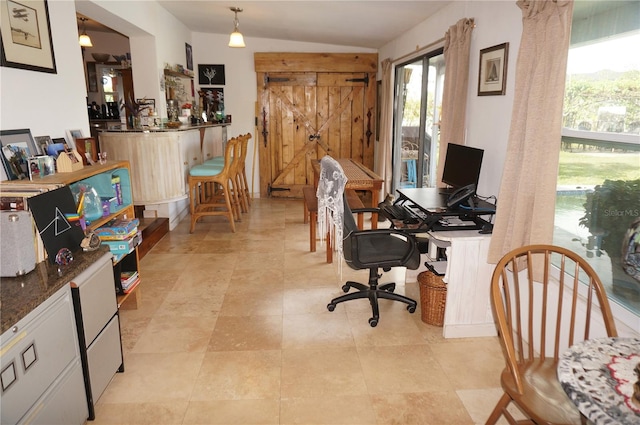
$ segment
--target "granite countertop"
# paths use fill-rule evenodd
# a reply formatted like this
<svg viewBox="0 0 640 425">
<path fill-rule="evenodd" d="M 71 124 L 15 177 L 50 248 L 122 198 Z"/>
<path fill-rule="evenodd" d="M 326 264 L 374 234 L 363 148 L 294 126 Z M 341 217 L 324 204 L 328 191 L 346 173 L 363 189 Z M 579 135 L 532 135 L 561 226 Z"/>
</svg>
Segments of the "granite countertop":
<svg viewBox="0 0 640 425">
<path fill-rule="evenodd" d="M 232 123 L 203 123 L 199 124 L 183 124 L 178 127 L 174 128 L 170 128 L 163 125 L 155 128 L 150 127 L 146 127 L 138 129 L 127 128 L 115 129 L 98 129 L 102 132 L 115 133 L 122 133 L 127 132 L 134 133 L 157 132 L 166 132 L 185 131 L 197 129 L 202 129 L 211 127 L 226 126 L 230 125 Z"/>
<path fill-rule="evenodd" d="M 9 329 L 39 305 L 85 270 L 106 253 L 110 253 L 108 246 L 104 245 L 97 250 L 89 252 L 78 251 L 74 253 L 74 260 L 70 265 L 62 268 L 62 275 L 58 275 L 58 266 L 46 260 L 36 265 L 36 269 L 21 277 L 9 278 L 1 277 L 0 282 L 0 310 L 1 334 Z"/>
</svg>

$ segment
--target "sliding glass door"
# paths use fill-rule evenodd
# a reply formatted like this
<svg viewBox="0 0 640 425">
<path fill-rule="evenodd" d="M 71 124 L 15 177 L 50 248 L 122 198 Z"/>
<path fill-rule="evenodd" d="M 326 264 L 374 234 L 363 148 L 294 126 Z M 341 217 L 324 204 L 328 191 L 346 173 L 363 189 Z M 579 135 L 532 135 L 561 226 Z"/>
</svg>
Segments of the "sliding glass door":
<svg viewBox="0 0 640 425">
<path fill-rule="evenodd" d="M 444 81 L 444 57 L 441 49 L 396 66 L 395 71 L 394 135 L 393 142 L 393 189 L 412 187 L 435 187 L 435 174 L 437 159 L 440 114 Z"/>
</svg>

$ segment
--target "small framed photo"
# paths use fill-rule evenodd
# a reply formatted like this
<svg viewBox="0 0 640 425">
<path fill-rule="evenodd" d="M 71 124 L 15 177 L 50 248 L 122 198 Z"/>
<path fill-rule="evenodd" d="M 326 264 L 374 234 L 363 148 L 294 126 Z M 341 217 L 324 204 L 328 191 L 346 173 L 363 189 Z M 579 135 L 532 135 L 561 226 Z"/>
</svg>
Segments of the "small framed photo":
<svg viewBox="0 0 640 425">
<path fill-rule="evenodd" d="M 224 65 L 206 65 L 198 64 L 198 80 L 200 86 L 207 85 L 225 85 L 225 69 Z"/>
<path fill-rule="evenodd" d="M 28 158 L 38 155 L 38 152 L 34 140 L 29 129 L 19 129 L 17 130 L 4 130 L 0 131 L 0 145 L 2 150 L 1 161 L 8 180 L 20 180 L 29 178 L 29 169 Z"/>
<path fill-rule="evenodd" d="M 478 89 L 478 96 L 503 95 L 506 93 L 506 83 L 508 56 L 508 51 L 509 43 L 505 43 L 498 45 L 480 50 L 480 59 Z"/>
<path fill-rule="evenodd" d="M 37 136 L 33 139 L 35 139 L 36 147 L 39 151 L 40 156 L 41 155 L 47 155 L 47 147 L 53 143 L 51 137 L 49 136 Z"/>
<path fill-rule="evenodd" d="M 1 23 L 0 28 L 2 48 L 0 66 L 11 67 L 34 71 L 50 73 L 56 73 L 56 67 L 47 1 L 43 0 L 19 1 L 8 0 L 1 3 L 0 16 Z"/>
<path fill-rule="evenodd" d="M 46 155 L 32 157 L 28 159 L 29 167 L 29 176 L 30 180 L 34 180 L 48 175 L 55 174 L 55 163 L 54 158 Z"/>
</svg>

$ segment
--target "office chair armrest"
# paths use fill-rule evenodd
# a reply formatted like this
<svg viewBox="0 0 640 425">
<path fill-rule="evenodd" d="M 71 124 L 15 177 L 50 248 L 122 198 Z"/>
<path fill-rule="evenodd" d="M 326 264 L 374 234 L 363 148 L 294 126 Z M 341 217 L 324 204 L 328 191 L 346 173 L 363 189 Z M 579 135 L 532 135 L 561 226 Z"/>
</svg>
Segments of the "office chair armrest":
<svg viewBox="0 0 640 425">
<path fill-rule="evenodd" d="M 354 213 L 376 213 L 380 214 L 381 212 L 380 208 L 374 207 L 367 207 L 363 208 L 357 208 L 351 209 L 351 212 Z"/>
</svg>

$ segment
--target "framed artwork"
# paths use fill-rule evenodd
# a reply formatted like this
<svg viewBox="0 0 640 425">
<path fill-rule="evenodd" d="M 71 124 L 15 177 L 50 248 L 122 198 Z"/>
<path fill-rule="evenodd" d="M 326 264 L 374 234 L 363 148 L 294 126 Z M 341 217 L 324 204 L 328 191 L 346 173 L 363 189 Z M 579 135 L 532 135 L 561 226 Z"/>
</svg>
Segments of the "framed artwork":
<svg viewBox="0 0 640 425">
<path fill-rule="evenodd" d="M 53 143 L 50 137 L 51 136 L 37 136 L 33 139 L 35 139 L 36 149 L 37 149 L 39 154 L 42 155 L 47 155 L 47 147 Z"/>
<path fill-rule="evenodd" d="M 480 59 L 478 89 L 478 96 L 503 95 L 506 93 L 506 83 L 508 56 L 508 49 L 509 43 L 505 43 L 498 45 L 480 50 Z"/>
<path fill-rule="evenodd" d="M 0 29 L 2 46 L 0 66 L 18 68 L 27 70 L 51 73 L 57 72 L 50 25 L 47 0 L 34 0 L 27 2 L 19 2 L 11 0 L 5 0 L 0 9 Z"/>
<path fill-rule="evenodd" d="M 198 64 L 198 80 L 200 86 L 207 85 L 225 85 L 225 72 L 224 65 L 208 65 L 206 64 L 202 65 Z"/>
<path fill-rule="evenodd" d="M 192 47 L 190 44 L 186 43 L 185 44 L 186 62 L 186 66 L 188 70 L 193 70 L 193 58 Z"/>
<path fill-rule="evenodd" d="M 20 180 L 29 178 L 29 170 L 28 157 L 36 156 L 38 152 L 33 138 L 29 129 L 19 129 L 17 130 L 4 130 L 0 131 L 0 143 L 2 151 L 0 158 L 8 180 Z"/>
</svg>

